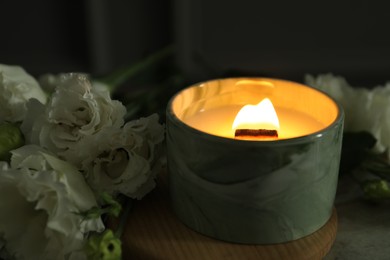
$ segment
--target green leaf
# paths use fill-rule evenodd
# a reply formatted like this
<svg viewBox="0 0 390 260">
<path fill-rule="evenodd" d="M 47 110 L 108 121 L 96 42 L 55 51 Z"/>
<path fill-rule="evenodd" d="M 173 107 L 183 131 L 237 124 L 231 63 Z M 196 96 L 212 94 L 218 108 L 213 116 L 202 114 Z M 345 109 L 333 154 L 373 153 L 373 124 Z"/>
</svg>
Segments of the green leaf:
<svg viewBox="0 0 390 260">
<path fill-rule="evenodd" d="M 121 204 L 117 201 L 109 194 L 105 192 L 104 191 L 101 195 L 101 198 L 103 202 L 103 208 L 108 209 L 106 212 L 108 215 L 112 215 L 113 216 L 118 217 L 122 209 L 122 208 Z"/>
<path fill-rule="evenodd" d="M 78 213 L 75 213 L 81 216 L 85 219 L 94 219 L 100 217 L 105 214 L 112 216 L 118 217 L 119 216 L 122 209 L 122 208 L 121 204 L 117 201 L 109 194 L 105 192 L 103 192 L 100 196 L 102 206 L 100 207 L 94 207 L 86 211 Z"/>
</svg>

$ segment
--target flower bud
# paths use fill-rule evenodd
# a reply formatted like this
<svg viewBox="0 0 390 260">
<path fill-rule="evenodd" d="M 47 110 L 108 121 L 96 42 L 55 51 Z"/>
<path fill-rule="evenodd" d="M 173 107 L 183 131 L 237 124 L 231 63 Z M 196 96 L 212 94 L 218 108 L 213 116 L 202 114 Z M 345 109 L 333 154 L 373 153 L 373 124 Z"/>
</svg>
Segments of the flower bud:
<svg viewBox="0 0 390 260">
<path fill-rule="evenodd" d="M 110 260 L 120 260 L 122 255 L 121 244 L 120 239 L 115 236 L 111 229 L 107 229 L 104 233 L 90 237 L 86 245 L 86 252 L 89 259 Z"/>
<path fill-rule="evenodd" d="M 389 199 L 390 197 L 390 189 L 388 184 L 387 181 L 383 180 L 371 180 L 373 181 L 368 181 L 364 184 L 363 188 L 364 194 L 367 199 L 376 201 L 377 200 Z"/>
<path fill-rule="evenodd" d="M 0 123 L 0 160 L 4 161 L 8 161 L 9 160 L 11 155 L 10 151 L 15 149 L 23 145 L 24 145 L 24 139 L 22 134 L 19 128 L 15 125 L 10 123 L 5 122 L 1 122 L 3 123 Z"/>
</svg>

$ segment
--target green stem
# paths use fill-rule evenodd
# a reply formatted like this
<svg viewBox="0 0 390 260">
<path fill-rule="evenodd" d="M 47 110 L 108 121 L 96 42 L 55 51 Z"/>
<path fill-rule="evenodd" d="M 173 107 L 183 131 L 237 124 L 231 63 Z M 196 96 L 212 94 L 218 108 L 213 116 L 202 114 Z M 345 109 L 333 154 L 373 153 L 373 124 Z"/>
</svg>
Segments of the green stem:
<svg viewBox="0 0 390 260">
<path fill-rule="evenodd" d="M 128 80 L 130 78 L 136 75 L 145 70 L 149 67 L 161 61 L 171 55 L 173 51 L 173 46 L 167 46 L 161 50 L 149 56 L 145 59 L 131 66 L 120 69 L 114 72 L 108 76 L 98 80 L 110 86 L 111 93 L 118 87 Z"/>
<path fill-rule="evenodd" d="M 121 237 L 123 233 L 130 213 L 133 206 L 133 200 L 129 198 L 126 198 L 125 206 L 124 208 L 124 212 L 121 214 L 120 221 L 117 228 L 116 227 L 115 235 L 116 237 L 121 238 Z"/>
</svg>

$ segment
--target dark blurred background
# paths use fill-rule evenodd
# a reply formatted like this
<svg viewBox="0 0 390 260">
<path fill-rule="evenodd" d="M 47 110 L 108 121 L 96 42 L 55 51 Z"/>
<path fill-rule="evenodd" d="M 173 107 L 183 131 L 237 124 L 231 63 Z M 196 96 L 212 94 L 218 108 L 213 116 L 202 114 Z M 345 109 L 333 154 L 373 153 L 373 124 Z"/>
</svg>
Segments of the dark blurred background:
<svg viewBox="0 0 390 260">
<path fill-rule="evenodd" d="M 332 73 L 346 77 L 351 84 L 372 86 L 390 81 L 390 40 L 388 16 L 389 5 L 384 1 L 353 0 L 333 1 L 266 1 L 244 0 L 239 1 L 207 0 L 51 0 L 28 1 L 14 0 L 2 2 L 0 53 L 0 63 L 21 65 L 34 76 L 49 72 L 53 73 L 75 71 L 88 72 L 97 76 L 104 76 L 118 68 L 138 62 L 169 45 L 173 46 L 172 61 L 179 71 L 191 81 L 195 81 L 218 77 L 241 75 L 275 77 L 301 81 L 305 73 Z"/>
<path fill-rule="evenodd" d="M 172 42 L 171 22 L 172 18 L 172 4 L 170 0 L 51 0 L 26 1 L 17 0 L 3 2 L 1 6 L 2 12 L 0 19 L 1 24 L 0 39 L 0 63 L 21 65 L 34 75 L 50 72 L 84 71 L 99 75 L 104 75 L 118 68 L 138 61 Z"/>
</svg>

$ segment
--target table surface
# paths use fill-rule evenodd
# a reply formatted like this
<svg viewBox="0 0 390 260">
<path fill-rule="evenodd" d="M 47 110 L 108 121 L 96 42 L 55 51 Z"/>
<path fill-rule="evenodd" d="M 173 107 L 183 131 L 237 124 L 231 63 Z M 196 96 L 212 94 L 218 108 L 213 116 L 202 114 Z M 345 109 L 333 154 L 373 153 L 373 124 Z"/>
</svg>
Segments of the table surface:
<svg viewBox="0 0 390 260">
<path fill-rule="evenodd" d="M 390 204 L 384 204 L 374 205 L 362 200 L 359 187 L 350 179 L 346 177 L 342 177 L 339 182 L 339 188 L 335 203 L 338 214 L 338 229 L 335 242 L 329 253 L 324 260 L 386 260 L 390 259 Z"/>
</svg>

